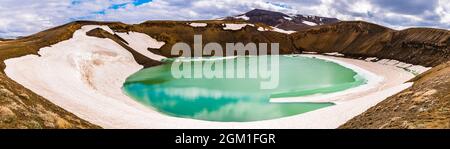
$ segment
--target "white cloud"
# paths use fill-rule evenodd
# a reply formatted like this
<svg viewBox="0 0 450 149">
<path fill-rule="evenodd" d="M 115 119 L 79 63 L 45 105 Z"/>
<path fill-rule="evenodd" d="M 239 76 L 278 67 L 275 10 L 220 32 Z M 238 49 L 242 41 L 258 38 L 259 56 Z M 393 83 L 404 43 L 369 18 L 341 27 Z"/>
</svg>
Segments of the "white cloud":
<svg viewBox="0 0 450 149">
<path fill-rule="evenodd" d="M 439 0 L 438 9 L 437 7 L 436 12 L 440 17 L 440 23 L 446 24 L 450 24 L 450 1 L 446 0 Z"/>
</svg>

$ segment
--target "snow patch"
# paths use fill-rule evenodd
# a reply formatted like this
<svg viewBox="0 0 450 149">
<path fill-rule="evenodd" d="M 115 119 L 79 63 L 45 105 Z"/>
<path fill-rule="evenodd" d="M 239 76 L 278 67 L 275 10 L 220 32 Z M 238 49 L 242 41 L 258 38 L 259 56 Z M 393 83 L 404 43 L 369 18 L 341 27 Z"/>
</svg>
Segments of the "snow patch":
<svg viewBox="0 0 450 149">
<path fill-rule="evenodd" d="M 345 55 L 337 52 L 333 52 L 331 53 L 323 53 L 326 55 L 333 56 L 337 56 L 341 57 Z"/>
<path fill-rule="evenodd" d="M 302 51 L 303 54 L 317 54 L 317 52 L 312 52 L 306 51 Z"/>
<path fill-rule="evenodd" d="M 6 75 L 15 81 L 59 106 L 88 121 L 106 128 L 116 128 L 121 125 L 131 122 L 138 124 L 146 123 L 141 118 L 131 116 L 139 113 L 152 111 L 127 96 L 122 92 L 121 88 L 127 77 L 144 67 L 136 62 L 131 53 L 117 43 L 110 39 L 87 36 L 86 33 L 91 30 L 97 28 L 101 28 L 107 31 L 111 31 L 108 26 L 86 25 L 75 31 L 72 38 L 48 47 L 41 48 L 38 52 L 39 55 L 28 55 L 16 58 L 8 59 L 4 61 L 6 65 L 5 71 Z M 122 35 L 130 44 L 133 48 L 149 46 L 149 37 L 138 34 Z M 147 42 L 137 46 L 131 39 L 137 38 L 135 42 L 143 41 Z M 124 118 L 119 121 L 118 118 Z"/>
<path fill-rule="evenodd" d="M 222 29 L 227 30 L 240 30 L 246 26 L 248 25 L 251 26 L 255 26 L 252 24 L 223 24 L 226 26 Z"/>
<path fill-rule="evenodd" d="M 151 59 L 161 61 L 161 60 L 166 58 L 166 57 L 159 55 L 153 53 L 148 50 L 148 48 L 156 49 L 160 49 L 165 43 L 166 42 L 161 42 L 145 34 L 136 32 L 130 32 L 126 33 L 115 33 L 127 42 L 129 46 L 139 53 Z"/>
<path fill-rule="evenodd" d="M 294 20 L 290 17 L 282 17 L 285 19 L 290 21 Z"/>
<path fill-rule="evenodd" d="M 190 26 L 195 27 L 206 27 L 207 25 L 207 23 L 189 23 Z"/>
<path fill-rule="evenodd" d="M 426 67 L 418 65 L 414 65 L 404 68 L 410 71 L 415 74 L 417 74 L 417 75 L 429 70 L 430 69 L 433 67 Z"/>
<path fill-rule="evenodd" d="M 297 32 L 295 31 L 288 31 L 274 27 L 270 27 L 270 29 L 268 28 L 260 27 L 259 26 L 257 30 L 260 31 L 271 31 L 287 34 L 291 34 Z"/>
<path fill-rule="evenodd" d="M 249 17 L 245 15 L 241 15 L 241 16 L 234 17 L 237 19 L 249 20 L 250 18 Z"/>
<path fill-rule="evenodd" d="M 375 57 L 369 57 L 365 59 L 365 61 L 372 62 L 376 61 L 379 59 Z"/>
<path fill-rule="evenodd" d="M 376 62 L 377 63 L 385 65 L 394 66 L 395 66 L 399 68 L 402 68 L 416 75 L 423 73 L 423 72 L 427 71 L 433 67 L 426 67 L 419 65 L 415 65 L 402 62 L 396 60 L 386 59 L 382 59 Z"/>
<path fill-rule="evenodd" d="M 303 20 L 302 23 L 310 26 L 316 26 L 317 24 L 313 22 Z"/>
<path fill-rule="evenodd" d="M 310 129 L 335 129 L 346 122 L 365 111 L 381 102 L 387 98 L 396 94 L 412 86 L 414 83 L 403 83 L 389 88 L 380 90 L 352 100 L 338 103 L 336 105 L 312 111 L 296 116 L 299 119 L 305 120 L 303 121 L 290 122 L 297 124 L 297 128 Z"/>
<path fill-rule="evenodd" d="M 288 31 L 278 28 L 273 28 L 272 32 L 273 31 L 278 32 L 286 34 L 291 34 L 297 32 L 295 31 Z"/>
</svg>

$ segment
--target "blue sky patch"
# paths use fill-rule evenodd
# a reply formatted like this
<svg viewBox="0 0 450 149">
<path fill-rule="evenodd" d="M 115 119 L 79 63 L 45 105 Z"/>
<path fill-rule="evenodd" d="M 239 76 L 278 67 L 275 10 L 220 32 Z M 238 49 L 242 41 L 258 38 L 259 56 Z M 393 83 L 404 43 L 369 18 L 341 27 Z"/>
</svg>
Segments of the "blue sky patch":
<svg viewBox="0 0 450 149">
<path fill-rule="evenodd" d="M 133 5 L 138 6 L 152 1 L 153 0 L 134 0 Z"/>
<path fill-rule="evenodd" d="M 121 4 L 115 4 L 109 7 L 108 9 L 117 9 L 125 7 L 128 3 L 123 3 Z"/>
<path fill-rule="evenodd" d="M 106 10 L 113 9 L 115 10 L 118 9 L 126 7 L 129 4 L 133 4 L 131 5 L 137 6 L 145 4 L 150 2 L 153 0 L 134 0 L 133 2 L 123 3 L 118 4 L 114 4 L 107 8 L 107 9 L 95 12 L 93 13 L 103 15 L 106 13 Z M 76 1 L 71 2 L 74 3 L 76 3 Z"/>
</svg>

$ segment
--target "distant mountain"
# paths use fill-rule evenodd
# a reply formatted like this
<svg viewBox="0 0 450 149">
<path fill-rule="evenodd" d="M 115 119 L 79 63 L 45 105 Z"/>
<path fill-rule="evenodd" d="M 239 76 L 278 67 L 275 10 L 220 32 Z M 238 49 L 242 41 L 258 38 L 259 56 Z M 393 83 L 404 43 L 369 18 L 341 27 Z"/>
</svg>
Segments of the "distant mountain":
<svg viewBox="0 0 450 149">
<path fill-rule="evenodd" d="M 0 38 L 0 41 L 8 41 L 15 40 L 13 38 Z M 17 38 L 19 38 L 18 36 Z"/>
<path fill-rule="evenodd" d="M 315 26 L 334 23 L 341 21 L 335 18 L 330 18 L 317 16 L 313 16 L 297 14 L 284 14 L 284 13 L 265 10 L 257 9 L 253 10 L 243 14 L 224 18 L 226 20 L 245 20 L 251 23 L 263 23 L 275 27 L 286 30 L 293 30 L 297 31 L 307 29 Z"/>
</svg>

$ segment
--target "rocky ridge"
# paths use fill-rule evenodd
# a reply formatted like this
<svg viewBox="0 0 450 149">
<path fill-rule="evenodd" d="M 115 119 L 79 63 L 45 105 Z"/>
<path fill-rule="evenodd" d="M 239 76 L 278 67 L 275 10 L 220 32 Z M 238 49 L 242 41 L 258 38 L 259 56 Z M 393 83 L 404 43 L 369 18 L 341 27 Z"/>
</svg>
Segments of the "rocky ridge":
<svg viewBox="0 0 450 149">
<path fill-rule="evenodd" d="M 265 10 L 257 9 L 253 10 L 243 14 L 229 17 L 226 17 L 225 20 L 242 20 L 247 21 L 251 23 L 263 23 L 268 25 L 286 30 L 292 30 L 296 31 L 308 29 L 315 26 L 324 25 L 339 22 L 340 20 L 333 18 L 324 17 L 308 15 L 294 14 L 284 14 L 284 13 Z"/>
</svg>

